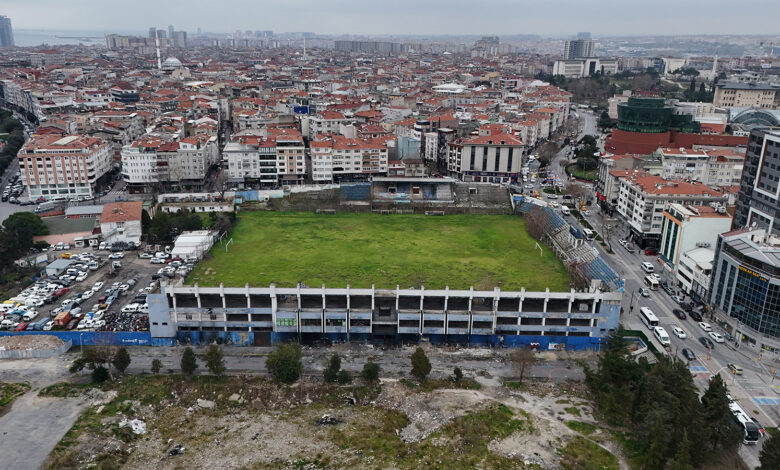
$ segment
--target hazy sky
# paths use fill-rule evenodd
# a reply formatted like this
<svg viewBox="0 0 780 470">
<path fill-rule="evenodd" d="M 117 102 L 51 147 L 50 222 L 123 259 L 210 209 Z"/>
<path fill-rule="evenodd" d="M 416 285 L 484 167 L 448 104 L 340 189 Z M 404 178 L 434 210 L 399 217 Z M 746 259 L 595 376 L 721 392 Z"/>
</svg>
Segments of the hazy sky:
<svg viewBox="0 0 780 470">
<path fill-rule="evenodd" d="M 146 31 L 149 26 L 166 27 L 171 23 L 179 30 L 194 31 L 200 26 L 204 31 L 229 32 L 237 30 L 309 31 L 328 34 L 515 34 L 568 35 L 581 31 L 591 31 L 593 36 L 675 34 L 771 34 L 780 32 L 780 0 L 710 0 L 706 1 L 662 0 L 311 0 L 1 0 L 0 14 L 11 17 L 15 28 L 26 29 Z"/>
</svg>

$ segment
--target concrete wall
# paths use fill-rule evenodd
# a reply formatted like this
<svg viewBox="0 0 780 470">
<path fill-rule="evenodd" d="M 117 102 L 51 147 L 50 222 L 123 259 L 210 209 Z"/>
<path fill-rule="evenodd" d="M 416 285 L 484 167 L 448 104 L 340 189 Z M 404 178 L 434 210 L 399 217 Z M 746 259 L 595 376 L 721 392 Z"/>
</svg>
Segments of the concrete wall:
<svg viewBox="0 0 780 470">
<path fill-rule="evenodd" d="M 58 356 L 68 351 L 72 345 L 72 341 L 69 340 L 58 348 L 42 350 L 4 350 L 0 351 L 0 359 L 12 359 L 35 358 L 46 358 Z"/>
</svg>

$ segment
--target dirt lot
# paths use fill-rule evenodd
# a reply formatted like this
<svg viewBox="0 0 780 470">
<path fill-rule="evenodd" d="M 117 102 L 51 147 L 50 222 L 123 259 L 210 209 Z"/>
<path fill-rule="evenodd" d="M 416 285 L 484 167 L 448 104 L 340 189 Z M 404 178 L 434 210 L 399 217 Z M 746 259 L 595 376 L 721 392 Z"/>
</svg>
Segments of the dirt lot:
<svg viewBox="0 0 780 470">
<path fill-rule="evenodd" d="M 89 408 L 55 449 L 47 463 L 47 468 L 83 468 L 99 464 L 138 469 L 183 468 L 376 468 L 531 468 L 560 469 L 573 439 L 582 439 L 608 469 L 629 468 L 606 450 L 606 446 L 618 451 L 621 446 L 605 438 L 597 443 L 566 424 L 573 420 L 597 428 L 580 385 L 545 383 L 480 386 L 473 380 L 464 381 L 465 390 L 450 381 L 451 388 L 438 388 L 428 391 L 406 380 L 386 380 L 376 385 L 332 386 L 310 381 L 287 387 L 256 377 L 190 380 L 168 377 L 133 377 L 118 386 L 118 396 L 104 405 Z M 86 389 L 67 386 L 48 392 L 58 395 L 82 394 Z M 127 422 L 136 419 L 145 426 L 143 433 L 135 434 Z"/>
</svg>

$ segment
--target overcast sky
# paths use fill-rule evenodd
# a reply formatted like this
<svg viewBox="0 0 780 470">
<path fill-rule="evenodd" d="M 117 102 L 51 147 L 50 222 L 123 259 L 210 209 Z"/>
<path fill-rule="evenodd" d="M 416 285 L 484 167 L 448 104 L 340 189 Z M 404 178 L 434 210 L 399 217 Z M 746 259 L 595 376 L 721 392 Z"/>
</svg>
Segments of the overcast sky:
<svg viewBox="0 0 780 470">
<path fill-rule="evenodd" d="M 230 32 L 237 30 L 310 31 L 327 34 L 535 34 L 555 36 L 574 34 L 579 31 L 591 31 L 593 36 L 677 34 L 772 34 L 780 32 L 780 0 L 710 0 L 706 1 L 662 0 L 273 0 L 1 0 L 0 15 L 10 16 L 16 29 L 144 31 L 151 26 L 164 27 L 172 23 L 178 30 L 195 31 L 199 26 L 203 31 Z"/>
</svg>

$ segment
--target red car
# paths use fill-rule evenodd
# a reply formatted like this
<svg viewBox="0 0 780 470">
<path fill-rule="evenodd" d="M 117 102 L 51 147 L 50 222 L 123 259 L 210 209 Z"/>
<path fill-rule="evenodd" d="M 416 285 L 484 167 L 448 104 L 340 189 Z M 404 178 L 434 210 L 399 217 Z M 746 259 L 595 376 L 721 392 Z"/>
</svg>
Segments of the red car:
<svg viewBox="0 0 780 470">
<path fill-rule="evenodd" d="M 24 331 L 27 327 L 29 324 L 30 323 L 20 322 L 14 330 L 18 332 L 19 331 Z"/>
<path fill-rule="evenodd" d="M 653 256 L 657 255 L 658 252 L 656 248 L 647 248 L 644 253 L 648 256 Z"/>
<path fill-rule="evenodd" d="M 80 321 L 80 319 L 78 318 L 73 318 L 67 323 L 66 328 L 68 330 L 72 330 L 77 326 Z"/>
<path fill-rule="evenodd" d="M 66 294 L 69 290 L 69 288 L 65 287 L 55 291 L 53 294 L 54 295 L 58 297 Z"/>
</svg>

